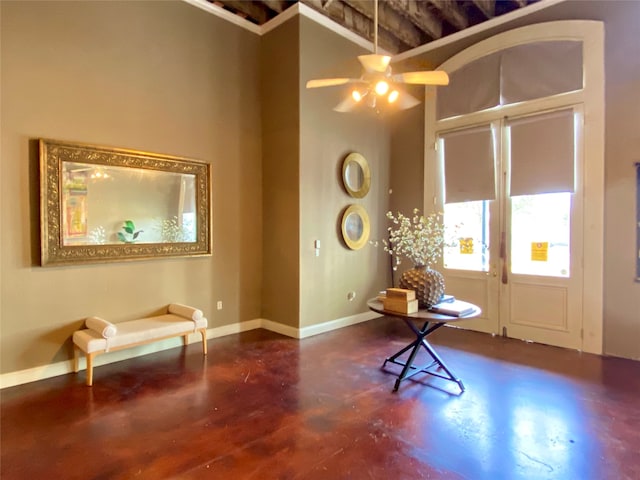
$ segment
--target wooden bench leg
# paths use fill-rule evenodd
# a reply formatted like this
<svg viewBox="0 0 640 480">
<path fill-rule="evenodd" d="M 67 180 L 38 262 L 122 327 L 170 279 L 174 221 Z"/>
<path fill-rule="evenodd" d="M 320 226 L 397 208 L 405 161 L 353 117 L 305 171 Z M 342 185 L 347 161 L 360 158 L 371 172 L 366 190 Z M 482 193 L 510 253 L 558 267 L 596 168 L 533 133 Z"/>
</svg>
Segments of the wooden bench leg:
<svg viewBox="0 0 640 480">
<path fill-rule="evenodd" d="M 92 386 L 93 378 L 93 360 L 95 353 L 87 353 L 86 356 L 87 365 L 86 372 L 86 382 L 87 386 Z"/>
<path fill-rule="evenodd" d="M 183 345 L 186 346 L 189 344 L 189 334 L 187 334 L 183 336 Z"/>
<path fill-rule="evenodd" d="M 202 337 L 203 351 L 203 355 L 207 355 L 207 333 L 206 329 L 201 329 L 199 330 Z"/>
<path fill-rule="evenodd" d="M 74 344 L 74 354 L 73 365 L 73 369 L 75 373 L 78 373 L 79 369 L 79 360 L 80 350 L 78 346 Z"/>
</svg>

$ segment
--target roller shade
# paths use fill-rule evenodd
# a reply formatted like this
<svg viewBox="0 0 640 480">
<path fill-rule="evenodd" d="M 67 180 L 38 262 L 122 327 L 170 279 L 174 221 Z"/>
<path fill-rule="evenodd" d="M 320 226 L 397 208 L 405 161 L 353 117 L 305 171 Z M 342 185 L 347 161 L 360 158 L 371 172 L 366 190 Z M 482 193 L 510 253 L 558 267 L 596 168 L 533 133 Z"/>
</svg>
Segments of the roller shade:
<svg viewBox="0 0 640 480">
<path fill-rule="evenodd" d="M 500 105 L 500 54 L 495 54 L 483 57 L 470 63 L 450 74 L 449 85 L 438 89 L 437 102 L 436 106 L 438 119 L 446 118 L 482 110 Z"/>
<path fill-rule="evenodd" d="M 501 104 L 505 105 L 514 103 L 582 89 L 583 85 L 583 71 L 582 42 L 574 41 L 549 41 L 531 43 L 509 48 L 502 51 L 501 67 Z"/>
<path fill-rule="evenodd" d="M 566 40 L 534 42 L 515 46 L 498 51 L 477 59 L 448 74 L 451 80 L 448 86 L 439 88 L 437 92 L 436 114 L 437 120 L 484 110 L 486 109 L 583 89 L 583 45 L 582 41 Z"/>
<path fill-rule="evenodd" d="M 453 203 L 482 200 L 495 200 L 494 145 L 492 131 L 490 125 L 486 125 L 458 131 L 442 135 L 444 152 L 445 188 L 445 203 Z"/>
<path fill-rule="evenodd" d="M 559 111 L 506 121 L 509 128 L 511 173 L 511 196 L 542 194 L 547 193 L 574 192 L 575 188 L 574 115 L 571 108 Z"/>
</svg>

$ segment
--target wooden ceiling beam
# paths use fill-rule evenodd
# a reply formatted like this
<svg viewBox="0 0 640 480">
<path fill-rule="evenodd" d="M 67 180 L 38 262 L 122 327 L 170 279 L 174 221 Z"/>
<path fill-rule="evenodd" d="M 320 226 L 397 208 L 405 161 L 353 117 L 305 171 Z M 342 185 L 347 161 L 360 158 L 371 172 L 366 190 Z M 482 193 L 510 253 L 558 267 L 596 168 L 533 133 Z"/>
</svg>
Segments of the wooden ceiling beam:
<svg viewBox="0 0 640 480">
<path fill-rule="evenodd" d="M 286 0 L 262 0 L 263 5 L 264 4 L 274 12 L 281 13 L 285 10 L 294 3 Z"/>
<path fill-rule="evenodd" d="M 373 21 L 369 18 L 340 1 L 335 1 L 324 6 L 325 0 L 299 0 L 304 4 L 320 12 L 361 37 L 373 41 Z M 394 35 L 383 29 L 379 31 L 378 39 L 379 46 L 392 53 L 396 53 L 405 50 L 407 46 Z"/>
<path fill-rule="evenodd" d="M 245 17 L 253 20 L 259 25 L 266 23 L 271 18 L 268 9 L 264 3 L 260 2 L 233 0 L 225 0 L 220 2 L 226 7 L 229 8 Z"/>
<path fill-rule="evenodd" d="M 455 1 L 445 0 L 428 0 L 429 4 L 436 8 L 441 17 L 454 27 L 455 29 L 460 30 L 467 28 L 470 24 L 470 23 L 463 9 Z"/>
<path fill-rule="evenodd" d="M 378 20 L 380 28 L 386 30 L 394 35 L 401 41 L 410 47 L 414 48 L 425 43 L 426 39 L 423 31 L 419 29 L 409 20 L 405 17 L 401 15 L 393 8 L 385 2 L 379 2 L 378 6 L 379 10 Z M 366 17 L 373 22 L 374 16 L 375 3 L 368 0 L 342 0 L 343 3 Z"/>
<path fill-rule="evenodd" d="M 495 15 L 495 6 L 496 0 L 472 0 L 472 2 L 483 15 L 487 19 L 492 19 Z"/>
<path fill-rule="evenodd" d="M 429 10 L 428 5 L 424 2 L 419 2 L 407 0 L 388 0 L 384 2 L 401 15 L 405 16 L 408 19 L 418 28 L 424 32 L 432 40 L 437 39 L 442 37 L 442 22 Z"/>
</svg>

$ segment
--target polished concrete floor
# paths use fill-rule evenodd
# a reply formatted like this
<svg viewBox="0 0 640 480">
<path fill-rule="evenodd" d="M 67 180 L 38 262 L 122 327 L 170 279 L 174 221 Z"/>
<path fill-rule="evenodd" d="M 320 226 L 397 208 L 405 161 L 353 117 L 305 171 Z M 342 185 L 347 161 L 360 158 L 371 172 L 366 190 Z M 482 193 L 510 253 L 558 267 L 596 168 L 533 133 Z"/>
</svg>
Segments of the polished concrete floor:
<svg viewBox="0 0 640 480">
<path fill-rule="evenodd" d="M 395 364 L 381 370 L 382 360 L 413 339 L 407 327 L 397 320 L 384 318 L 299 341 L 261 330 L 210 340 L 208 357 L 204 361 L 198 344 L 96 368 L 93 388 L 84 386 L 84 371 L 1 391 L 1 479 L 202 479 L 554 479 L 640 479 L 640 362 L 602 357 L 443 327 L 432 336 L 432 344 L 467 387 L 462 395 L 454 383 L 422 375 L 406 381 L 393 394 Z"/>
</svg>

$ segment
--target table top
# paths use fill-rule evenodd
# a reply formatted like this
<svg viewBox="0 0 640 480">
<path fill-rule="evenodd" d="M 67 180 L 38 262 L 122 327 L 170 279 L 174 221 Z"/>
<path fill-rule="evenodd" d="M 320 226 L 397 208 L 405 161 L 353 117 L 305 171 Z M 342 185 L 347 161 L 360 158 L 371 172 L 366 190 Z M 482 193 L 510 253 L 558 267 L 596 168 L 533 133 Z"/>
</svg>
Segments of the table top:
<svg viewBox="0 0 640 480">
<path fill-rule="evenodd" d="M 382 302 L 376 299 L 370 299 L 367 303 L 368 308 L 375 312 L 388 316 L 434 322 L 439 323 L 448 323 L 473 318 L 479 316 L 482 312 L 481 308 L 475 305 L 472 306 L 476 308 L 472 313 L 459 317 L 451 316 L 433 312 L 426 309 L 421 309 L 417 312 L 408 314 L 392 311 L 384 310 Z"/>
</svg>

